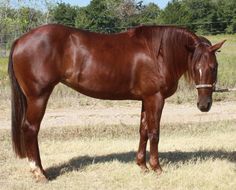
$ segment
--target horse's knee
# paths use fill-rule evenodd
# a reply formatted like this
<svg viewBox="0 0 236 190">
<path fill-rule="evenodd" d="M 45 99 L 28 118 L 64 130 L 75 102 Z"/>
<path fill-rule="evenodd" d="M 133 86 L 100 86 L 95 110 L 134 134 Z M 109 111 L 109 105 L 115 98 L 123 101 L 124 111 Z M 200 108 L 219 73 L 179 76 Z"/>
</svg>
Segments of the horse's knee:
<svg viewBox="0 0 236 190">
<path fill-rule="evenodd" d="M 149 132 L 148 133 L 148 139 L 151 141 L 158 141 L 159 139 L 159 135 L 157 130 L 153 130 Z"/>
<path fill-rule="evenodd" d="M 147 136 L 147 129 L 146 129 L 142 126 L 141 125 L 139 132 L 141 137 L 142 136 Z"/>
<path fill-rule="evenodd" d="M 139 132 L 141 136 L 146 136 L 147 134 L 147 124 L 146 120 L 143 121 L 142 119 Z"/>
</svg>

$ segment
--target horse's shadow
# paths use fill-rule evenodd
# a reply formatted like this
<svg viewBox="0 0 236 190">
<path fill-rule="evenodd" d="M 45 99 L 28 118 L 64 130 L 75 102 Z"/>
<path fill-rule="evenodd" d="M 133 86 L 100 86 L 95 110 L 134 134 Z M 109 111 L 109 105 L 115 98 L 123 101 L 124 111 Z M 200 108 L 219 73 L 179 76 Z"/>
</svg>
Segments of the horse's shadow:
<svg viewBox="0 0 236 190">
<path fill-rule="evenodd" d="M 115 153 L 107 155 L 94 157 L 88 156 L 81 156 L 73 158 L 66 163 L 51 167 L 47 169 L 46 168 L 46 172 L 51 181 L 55 179 L 59 176 L 63 174 L 63 172 L 70 172 L 85 168 L 87 166 L 98 163 L 110 162 L 114 160 L 118 160 L 120 162 L 129 163 L 127 162 L 132 162 L 135 160 L 136 152 L 132 151 L 128 152 L 120 153 Z M 159 153 L 160 160 L 162 164 L 169 164 L 184 163 L 189 161 L 193 161 L 211 159 L 218 159 L 225 160 L 225 159 L 231 162 L 236 162 L 236 151 L 229 152 L 222 150 L 213 151 L 209 151 L 205 150 L 207 151 L 185 152 L 176 151 L 172 152 L 163 152 Z M 149 156 L 149 151 L 148 153 L 148 158 Z"/>
</svg>

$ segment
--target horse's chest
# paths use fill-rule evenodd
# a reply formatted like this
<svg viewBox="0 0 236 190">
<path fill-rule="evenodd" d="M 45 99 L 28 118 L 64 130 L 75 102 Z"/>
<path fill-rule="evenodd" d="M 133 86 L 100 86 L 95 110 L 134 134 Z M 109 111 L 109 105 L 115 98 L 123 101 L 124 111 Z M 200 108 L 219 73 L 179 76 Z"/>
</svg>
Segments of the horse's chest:
<svg viewBox="0 0 236 190">
<path fill-rule="evenodd" d="M 141 71 L 139 77 L 136 78 L 136 82 L 133 88 L 132 93 L 138 96 L 145 96 L 152 95 L 159 92 L 163 94 L 163 96 L 167 98 L 168 97 L 174 94 L 177 88 L 178 84 L 178 82 L 176 81 L 170 81 L 166 80 L 166 77 L 161 75 L 155 70 L 151 69 L 153 70 L 147 69 L 146 71 L 145 69 Z"/>
<path fill-rule="evenodd" d="M 166 98 L 172 96 L 176 91 L 178 86 L 178 82 L 173 83 L 164 85 L 163 86 L 161 90 L 162 95 Z"/>
</svg>

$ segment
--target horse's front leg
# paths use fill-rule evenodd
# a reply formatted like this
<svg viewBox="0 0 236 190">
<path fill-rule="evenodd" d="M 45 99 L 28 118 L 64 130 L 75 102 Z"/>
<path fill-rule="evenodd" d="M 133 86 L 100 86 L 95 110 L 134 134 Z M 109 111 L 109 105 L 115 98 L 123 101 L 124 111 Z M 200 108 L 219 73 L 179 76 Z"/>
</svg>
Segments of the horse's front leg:
<svg viewBox="0 0 236 190">
<path fill-rule="evenodd" d="M 159 163 L 158 148 L 159 139 L 160 121 L 163 108 L 164 104 L 164 100 L 163 96 L 159 93 L 155 94 L 155 95 L 147 97 L 144 100 L 144 107 L 146 115 L 147 125 L 148 131 L 147 129 L 148 134 L 148 138 L 150 142 L 150 159 L 149 161 L 151 168 L 159 174 L 163 171 L 162 170 Z"/>
<path fill-rule="evenodd" d="M 140 122 L 140 129 L 139 131 L 140 135 L 140 139 L 139 146 L 136 158 L 136 163 L 140 166 L 142 170 L 147 171 L 148 169 L 146 165 L 146 147 L 148 138 L 147 131 L 147 126 L 146 115 L 143 103 L 142 101 L 141 119 Z"/>
</svg>

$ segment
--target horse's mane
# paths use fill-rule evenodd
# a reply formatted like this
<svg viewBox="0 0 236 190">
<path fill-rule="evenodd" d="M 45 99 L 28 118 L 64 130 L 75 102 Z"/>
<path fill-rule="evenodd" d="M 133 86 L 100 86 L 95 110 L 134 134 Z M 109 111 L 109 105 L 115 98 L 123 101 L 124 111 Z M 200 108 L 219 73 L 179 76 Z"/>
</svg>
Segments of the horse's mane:
<svg viewBox="0 0 236 190">
<path fill-rule="evenodd" d="M 157 26 L 141 26 L 131 29 L 127 32 L 132 36 L 137 35 L 145 35 L 147 40 L 150 42 L 149 44 L 157 56 L 161 53 L 162 55 L 171 77 L 177 79 L 184 73 L 186 79 L 192 82 L 193 78 L 193 65 L 189 58 L 193 55 L 193 51 L 190 50 L 202 41 L 199 37 L 186 28 L 173 26 Z"/>
</svg>

